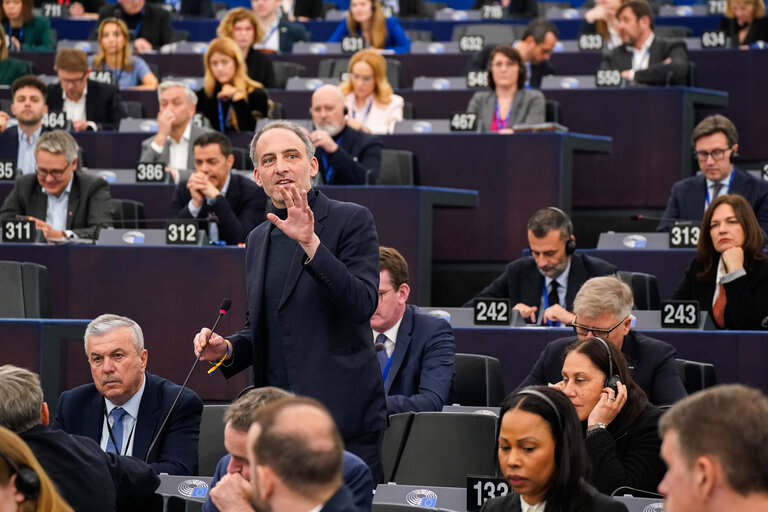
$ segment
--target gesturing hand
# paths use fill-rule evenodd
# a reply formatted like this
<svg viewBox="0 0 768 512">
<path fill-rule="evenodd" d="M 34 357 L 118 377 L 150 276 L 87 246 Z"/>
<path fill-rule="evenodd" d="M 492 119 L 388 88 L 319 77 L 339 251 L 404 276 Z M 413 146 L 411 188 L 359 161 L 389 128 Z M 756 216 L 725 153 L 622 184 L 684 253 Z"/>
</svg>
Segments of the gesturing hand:
<svg viewBox="0 0 768 512">
<path fill-rule="evenodd" d="M 314 231 L 314 214 L 309 206 L 306 190 L 300 190 L 292 183 L 279 189 L 287 210 L 287 220 L 282 220 L 272 213 L 267 214 L 268 220 L 290 238 L 297 241 L 310 259 L 312 259 L 320 242 Z"/>
</svg>

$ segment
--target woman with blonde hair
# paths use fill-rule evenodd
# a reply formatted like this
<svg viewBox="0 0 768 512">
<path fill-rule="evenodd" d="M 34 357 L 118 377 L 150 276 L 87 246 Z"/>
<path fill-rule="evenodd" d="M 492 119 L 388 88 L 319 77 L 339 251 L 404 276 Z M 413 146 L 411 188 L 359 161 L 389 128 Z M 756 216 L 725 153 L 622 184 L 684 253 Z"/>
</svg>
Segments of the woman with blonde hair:
<svg viewBox="0 0 768 512">
<path fill-rule="evenodd" d="M 58 493 L 53 484 L 41 467 L 29 447 L 14 432 L 0 426 L 0 512 L 73 512 L 71 508 Z"/>
<path fill-rule="evenodd" d="M 768 42 L 768 19 L 765 15 L 765 6 L 763 0 L 727 0 L 725 15 L 720 21 L 716 30 L 725 32 L 730 41 L 730 45 L 734 47 L 747 48 L 752 44 L 760 42 Z"/>
<path fill-rule="evenodd" d="M 396 17 L 386 17 L 379 0 L 351 0 L 347 18 L 341 22 L 330 38 L 328 42 L 340 42 L 346 37 L 362 37 L 366 44 L 378 50 L 387 50 L 391 53 L 406 53 L 410 51 L 410 41 Z"/>
<path fill-rule="evenodd" d="M 241 7 L 230 10 L 221 21 L 217 29 L 217 36 L 231 38 L 238 46 L 247 68 L 248 76 L 254 80 L 261 83 L 266 87 L 273 87 L 275 79 L 273 63 L 269 56 L 253 46 L 264 37 L 264 32 L 253 11 Z"/>
<path fill-rule="evenodd" d="M 352 128 L 376 134 L 383 134 L 392 133 L 396 122 L 403 119 L 404 100 L 401 96 L 394 94 L 386 75 L 386 61 L 377 51 L 370 49 L 366 49 L 355 53 L 350 60 L 348 68 L 348 80 L 340 85 L 341 89 L 345 96 L 345 101 L 348 111 L 348 117 L 347 124 Z"/>
<path fill-rule="evenodd" d="M 97 37 L 99 46 L 96 55 L 89 57 L 89 65 L 94 71 L 105 70 L 112 74 L 112 83 L 117 85 L 121 89 L 134 89 L 155 90 L 158 85 L 158 80 L 145 61 L 140 57 L 132 55 L 129 32 L 128 28 L 124 21 L 117 18 L 111 17 L 103 20 L 98 28 Z"/>
<path fill-rule="evenodd" d="M 256 120 L 267 116 L 269 107 L 268 95 L 262 84 L 248 77 L 244 60 L 236 43 L 230 38 L 220 37 L 211 41 L 204 57 L 204 65 L 205 71 L 203 88 L 197 91 L 198 99 L 197 110 L 207 117 L 215 130 L 225 132 L 254 131 L 256 124 Z"/>
</svg>

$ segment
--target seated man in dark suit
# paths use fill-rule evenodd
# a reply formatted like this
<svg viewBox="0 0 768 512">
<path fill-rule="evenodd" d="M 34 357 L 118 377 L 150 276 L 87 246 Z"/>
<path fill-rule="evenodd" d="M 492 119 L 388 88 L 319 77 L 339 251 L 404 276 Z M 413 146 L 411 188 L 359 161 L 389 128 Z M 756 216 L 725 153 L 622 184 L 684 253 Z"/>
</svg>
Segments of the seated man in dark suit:
<svg viewBox="0 0 768 512">
<path fill-rule="evenodd" d="M 163 7 L 153 3 L 147 4 L 145 0 L 118 0 L 117 5 L 109 3 L 100 8 L 98 12 L 98 19 L 93 31 L 90 36 L 91 41 L 97 38 L 98 27 L 103 20 L 110 17 L 115 17 L 124 21 L 133 37 L 135 35 L 133 42 L 136 52 L 140 53 L 158 49 L 163 45 L 170 43 L 173 33 L 173 29 L 169 12 Z"/>
<path fill-rule="evenodd" d="M 263 50 L 281 53 L 290 53 L 296 41 L 311 41 L 311 35 L 301 23 L 290 21 L 288 16 L 280 16 L 280 0 L 251 0 L 251 5 L 254 12 L 265 32 L 261 41 L 257 42 L 258 47 Z"/>
<path fill-rule="evenodd" d="M 667 206 L 657 230 L 666 231 L 678 220 L 700 221 L 706 209 L 714 198 L 727 194 L 737 194 L 743 196 L 751 205 L 764 232 L 768 232 L 768 182 L 750 175 L 733 164 L 733 157 L 738 149 L 738 132 L 732 122 L 724 116 L 718 114 L 706 117 L 692 131 L 692 143 L 701 172 L 694 176 L 678 181 L 673 185 Z"/>
<path fill-rule="evenodd" d="M 16 126 L 6 128 L 8 119 L 4 112 L 0 112 L 0 158 L 7 158 L 15 161 L 15 171 L 17 175 L 26 174 L 34 174 L 36 169 L 34 146 L 43 131 L 48 131 L 41 123 L 48 110 L 46 103 L 46 86 L 40 79 L 33 75 L 26 75 L 15 79 L 11 86 L 12 101 L 11 110 L 17 122 Z"/>
<path fill-rule="evenodd" d="M 49 428 L 49 411 L 47 403 L 43 401 L 43 392 L 38 375 L 24 369 L 9 365 L 0 366 L 0 425 L 18 434 L 27 444 L 63 497 L 76 512 L 100 512 L 129 511 L 140 510 L 152 496 L 161 481 L 149 466 L 136 458 L 120 456 L 113 453 L 104 453 L 94 440 Z"/>
<path fill-rule="evenodd" d="M 407 304 L 409 293 L 407 262 L 397 250 L 380 246 L 380 274 L 378 307 L 371 319 L 374 342 L 379 346 L 378 356 L 381 369 L 389 414 L 413 411 L 440 411 L 451 399 L 455 391 L 455 347 L 453 331 L 444 319 L 419 312 L 417 307 Z"/>
<path fill-rule="evenodd" d="M 246 439 L 255 412 L 260 408 L 275 401 L 294 396 L 290 393 L 275 387 L 262 387 L 251 390 L 237 399 L 227 410 L 224 416 L 224 443 L 228 453 L 218 463 L 210 485 L 211 491 L 202 508 L 203 512 L 250 510 L 249 503 L 250 492 L 245 496 L 241 490 L 250 489 L 250 466 L 247 455 L 248 450 Z M 344 450 L 343 477 L 344 483 L 351 492 L 359 512 L 371 511 L 374 485 L 371 471 L 362 459 Z"/>
<path fill-rule="evenodd" d="M 80 238 L 97 239 L 99 229 L 111 226 L 112 221 L 111 204 L 108 184 L 103 178 L 86 174 L 76 170 L 78 163 L 78 147 L 73 137 L 62 129 L 41 134 L 35 145 L 36 173 L 25 175 L 17 179 L 14 187 L 0 208 L 0 220 L 12 219 L 17 216 L 25 216 L 36 222 L 36 228 L 42 231 L 46 239 L 55 240 Z"/>
<path fill-rule="evenodd" d="M 639 84 L 654 85 L 685 85 L 688 75 L 688 57 L 686 43 L 681 40 L 672 40 L 656 36 L 653 31 L 653 15 L 650 5 L 644 0 L 631 0 L 622 4 L 617 11 L 620 36 L 624 44 L 603 55 L 600 69 L 620 69 L 622 78 Z"/>
<path fill-rule="evenodd" d="M 572 223 L 563 211 L 553 206 L 536 211 L 528 221 L 528 241 L 532 256 L 520 258 L 508 264 L 504 272 L 475 297 L 508 298 L 513 306 L 527 322 L 554 325 L 558 323 L 569 325 L 575 316 L 571 311 L 574 298 L 582 284 L 592 277 L 614 274 L 618 271 L 615 266 L 603 260 L 586 255 L 574 253 L 576 247 Z M 463 305 L 471 308 L 473 299 Z"/>
<path fill-rule="evenodd" d="M 180 389 L 178 385 L 146 372 L 147 356 L 141 329 L 137 323 L 128 318 L 108 314 L 99 316 L 88 325 L 85 334 L 85 349 L 94 382 L 61 393 L 53 426 L 71 434 L 81 435 L 97 441 L 104 451 L 133 456 L 148 463 L 156 473 L 167 473 L 173 475 L 197 475 L 197 452 L 202 402 L 192 390 L 184 389 L 164 428 L 160 429 Z"/>
<path fill-rule="evenodd" d="M 176 188 L 171 206 L 171 216 L 178 218 L 199 218 L 200 228 L 208 230 L 210 241 L 220 240 L 230 245 L 242 244 L 251 230 L 266 219 L 266 196 L 262 189 L 252 180 L 241 175 L 230 172 L 234 162 L 234 157 L 229 139 L 221 133 L 212 131 L 199 136 L 193 143 L 195 171 L 187 181 L 182 181 Z M 206 220 L 215 215 L 215 220 Z"/>
<path fill-rule="evenodd" d="M 630 287 L 615 276 L 605 276 L 590 279 L 581 287 L 574 301 L 575 318 L 573 325 L 577 336 L 558 339 L 547 344 L 528 376 L 519 387 L 552 384 L 561 381 L 562 357 L 563 350 L 576 339 L 597 336 L 615 345 L 625 356 L 634 380 L 646 393 L 650 402 L 657 405 L 673 404 L 687 395 L 675 363 L 676 351 L 672 346 L 664 342 L 651 338 L 631 329 L 633 297 Z"/>
<path fill-rule="evenodd" d="M 109 130 L 116 129 L 123 114 L 119 92 L 116 86 L 100 83 L 89 79 L 89 70 L 86 53 L 81 50 L 72 48 L 63 48 L 57 51 L 55 62 L 55 68 L 59 79 L 59 83 L 49 85 L 47 99 L 49 111 L 54 112 L 62 111 L 66 113 L 67 121 L 71 121 L 73 130 L 77 131 L 102 129 Z"/>
<path fill-rule="evenodd" d="M 346 123 L 346 108 L 343 94 L 336 85 L 326 84 L 315 90 L 312 96 L 311 115 L 316 129 L 310 133 L 310 138 L 316 149 L 316 156 L 319 166 L 314 183 L 334 185 L 375 184 L 380 171 L 382 142 L 379 137 L 349 127 Z"/>
</svg>

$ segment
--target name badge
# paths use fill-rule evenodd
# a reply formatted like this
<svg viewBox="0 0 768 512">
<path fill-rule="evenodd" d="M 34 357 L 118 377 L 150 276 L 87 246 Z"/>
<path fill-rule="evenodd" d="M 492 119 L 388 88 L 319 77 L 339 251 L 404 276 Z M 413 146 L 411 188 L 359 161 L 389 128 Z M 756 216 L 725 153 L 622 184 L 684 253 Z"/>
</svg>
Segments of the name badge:
<svg viewBox="0 0 768 512">
<path fill-rule="evenodd" d="M 9 243 L 30 243 L 34 242 L 36 231 L 36 226 L 34 221 L 25 219 L 9 219 L 3 222 L 3 241 Z"/>
<path fill-rule="evenodd" d="M 166 243 L 169 245 L 197 245 L 199 242 L 197 221 L 193 220 L 175 220 L 168 223 L 166 227 Z"/>
<path fill-rule="evenodd" d="M 661 306 L 661 328 L 698 328 L 699 316 L 699 303 L 696 301 L 662 301 Z"/>
<path fill-rule="evenodd" d="M 466 495 L 467 499 L 466 507 L 468 511 L 478 511 L 486 501 L 493 498 L 507 495 L 510 491 L 509 485 L 503 477 L 468 475 L 467 478 Z"/>
<path fill-rule="evenodd" d="M 474 325 L 510 325 L 510 299 L 479 298 L 474 300 Z"/>
</svg>

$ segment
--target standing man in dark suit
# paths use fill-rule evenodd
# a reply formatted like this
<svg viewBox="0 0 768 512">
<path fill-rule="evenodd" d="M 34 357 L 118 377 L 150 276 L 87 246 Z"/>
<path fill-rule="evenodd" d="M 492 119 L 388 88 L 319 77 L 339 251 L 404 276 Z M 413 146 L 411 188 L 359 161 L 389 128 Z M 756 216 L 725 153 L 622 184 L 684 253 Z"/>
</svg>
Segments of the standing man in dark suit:
<svg viewBox="0 0 768 512">
<path fill-rule="evenodd" d="M 592 277 L 614 274 L 618 271 L 615 266 L 603 260 L 586 255 L 574 253 L 576 247 L 572 223 L 563 211 L 553 206 L 536 211 L 528 222 L 528 241 L 532 256 L 518 259 L 508 264 L 504 272 L 475 297 L 488 297 L 509 298 L 514 308 L 529 322 L 553 325 L 559 322 L 568 326 L 573 320 L 575 315 L 571 311 L 574 298 L 582 284 Z M 472 299 L 463 306 L 472 307 Z"/>
<path fill-rule="evenodd" d="M 221 133 L 212 131 L 199 136 L 194 142 L 195 173 L 176 187 L 171 206 L 171 216 L 175 218 L 199 218 L 199 229 L 207 229 L 211 242 L 222 241 L 230 245 L 243 244 L 251 230 L 266 219 L 266 197 L 262 189 L 253 181 L 231 171 L 234 160 L 233 150 L 229 139 Z M 209 216 L 214 216 L 215 220 L 208 221 Z"/>
<path fill-rule="evenodd" d="M 24 369 L 9 365 L 0 366 L 0 425 L 18 434 L 30 448 L 63 497 L 74 510 L 80 512 L 107 512 L 140 510 L 153 495 L 160 482 L 159 478 L 147 464 L 133 457 L 125 457 L 112 453 L 104 453 L 93 440 L 49 427 L 49 411 L 47 403 L 43 399 L 43 392 L 38 375 Z"/>
<path fill-rule="evenodd" d="M 132 456 L 145 461 L 158 473 L 177 475 L 197 475 L 197 452 L 202 402 L 192 390 L 184 389 L 163 430 L 160 427 L 180 389 L 177 385 L 165 379 L 146 373 L 148 352 L 144 347 L 143 333 L 139 325 L 129 318 L 106 314 L 98 317 L 89 324 L 85 333 L 85 349 L 94 382 L 61 393 L 53 427 L 96 440 L 104 451 Z M 156 438 L 156 443 L 149 453 L 150 446 Z"/>
<path fill-rule="evenodd" d="M 102 129 L 109 130 L 116 129 L 123 114 L 119 92 L 116 86 L 93 81 L 88 78 L 90 70 L 88 66 L 87 57 L 84 51 L 72 48 L 63 48 L 57 51 L 55 59 L 55 69 L 59 79 L 59 83 L 49 85 L 47 99 L 49 111 L 54 112 L 65 111 L 68 121 L 71 121 L 73 130 L 77 131 Z"/>
<path fill-rule="evenodd" d="M 287 16 L 281 16 L 280 0 L 251 0 L 252 9 L 264 31 L 264 36 L 261 41 L 257 41 L 258 49 L 269 50 L 280 53 L 291 53 L 294 42 L 311 40 L 311 34 L 299 23 L 290 21 Z"/>
<path fill-rule="evenodd" d="M 315 146 L 319 169 L 312 183 L 334 185 L 375 184 L 380 173 L 382 142 L 379 137 L 349 127 L 346 123 L 347 110 L 343 94 L 336 85 L 327 84 L 320 87 L 313 92 L 310 112 L 316 129 L 309 134 L 310 139 Z"/>
<path fill-rule="evenodd" d="M 552 384 L 561 381 L 562 358 L 563 350 L 575 340 L 595 336 L 613 344 L 621 351 L 627 360 L 633 379 L 646 393 L 650 402 L 656 405 L 671 405 L 687 395 L 676 365 L 676 351 L 672 346 L 662 341 L 651 338 L 631 329 L 632 320 L 631 313 L 634 301 L 630 287 L 614 276 L 605 276 L 589 279 L 580 289 L 574 301 L 575 319 L 572 324 L 577 336 L 558 339 L 547 344 L 526 379 L 518 387 Z"/>
<path fill-rule="evenodd" d="M 98 10 L 98 20 L 90 37 L 91 41 L 97 38 L 98 27 L 105 18 L 115 17 L 124 21 L 128 27 L 137 53 L 157 50 L 162 46 L 171 42 L 173 29 L 169 12 L 161 6 L 154 4 L 147 4 L 145 0 L 117 0 L 117 4 L 106 4 Z"/>
<path fill-rule="evenodd" d="M 96 239 L 101 228 L 112 226 L 111 204 L 108 184 L 103 178 L 86 174 L 75 170 L 78 163 L 76 142 L 70 134 L 61 129 L 42 134 L 35 144 L 36 172 L 18 178 L 11 192 L 0 207 L 0 219 L 5 220 L 21 215 L 35 221 L 37 229 L 41 230 L 46 239 L 55 240 L 82 238 Z"/>
<path fill-rule="evenodd" d="M 450 325 L 444 319 L 419 312 L 417 307 L 407 304 L 410 289 L 407 262 L 397 250 L 380 246 L 380 260 L 379 304 L 371 320 L 374 343 L 382 345 L 377 353 L 381 369 L 389 414 L 413 411 L 441 411 L 444 405 L 449 404 L 455 390 L 455 345 L 453 332 Z"/>
<path fill-rule="evenodd" d="M 620 69 L 622 78 L 630 82 L 648 85 L 685 85 L 688 75 L 688 57 L 686 43 L 681 40 L 672 40 L 655 36 L 654 32 L 653 15 L 651 8 L 645 0 L 631 0 L 622 4 L 617 11 L 617 17 L 619 24 L 619 34 L 624 44 L 603 55 L 601 69 Z"/>
<path fill-rule="evenodd" d="M 26 174 L 34 174 L 36 169 L 36 162 L 34 152 L 34 146 L 41 133 L 48 130 L 42 126 L 43 117 L 49 111 L 46 102 L 46 86 L 40 79 L 33 75 L 25 75 L 14 80 L 11 86 L 12 99 L 11 110 L 17 121 L 17 125 L 6 129 L 8 117 L 4 112 L 0 111 L 0 157 L 10 158 L 14 160 L 16 165 L 15 170 L 17 175 Z"/>
<path fill-rule="evenodd" d="M 725 116 L 717 114 L 704 118 L 692 131 L 692 144 L 701 172 L 694 176 L 678 181 L 673 185 L 667 206 L 657 230 L 666 231 L 679 219 L 698 221 L 702 219 L 705 210 L 716 197 L 727 194 L 737 194 L 743 196 L 751 205 L 764 232 L 768 232 L 768 182 L 750 175 L 733 165 L 733 157 L 738 149 L 738 133 L 733 123 Z"/>
<path fill-rule="evenodd" d="M 226 363 L 222 370 L 226 377 L 252 367 L 255 386 L 271 385 L 316 398 L 329 408 L 341 432 L 347 450 L 357 455 L 369 464 L 377 482 L 384 478 L 380 458 L 381 434 L 386 427 L 386 407 L 379 368 L 370 338 L 370 319 L 376 309 L 378 278 L 378 240 L 372 214 L 363 206 L 331 200 L 311 187 L 311 180 L 319 168 L 312 143 L 300 127 L 286 121 L 274 121 L 257 132 L 251 144 L 251 158 L 255 165 L 254 176 L 271 200 L 269 219 L 252 231 L 246 243 L 246 290 L 248 301 L 248 314 L 244 328 L 225 339 L 215 333 L 206 347 L 204 343 L 211 330 L 204 328 L 194 339 L 195 352 L 205 360 Z"/>
</svg>

